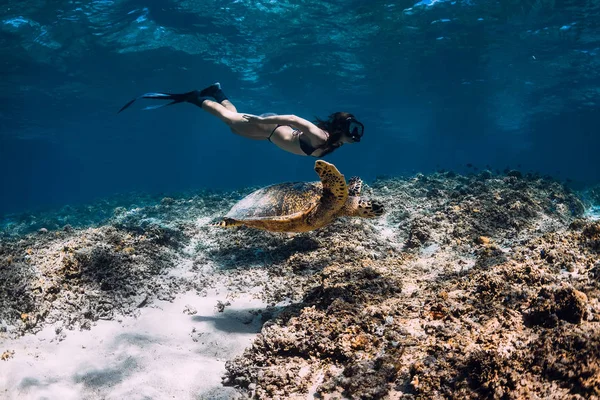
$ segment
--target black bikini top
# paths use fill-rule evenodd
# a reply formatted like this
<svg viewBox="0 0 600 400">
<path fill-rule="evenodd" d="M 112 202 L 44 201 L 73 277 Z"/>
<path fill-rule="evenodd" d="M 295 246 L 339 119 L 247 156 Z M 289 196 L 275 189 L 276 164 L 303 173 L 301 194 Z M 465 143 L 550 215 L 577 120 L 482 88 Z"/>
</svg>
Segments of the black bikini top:
<svg viewBox="0 0 600 400">
<path fill-rule="evenodd" d="M 294 129 L 294 134 L 299 131 L 299 142 L 301 150 L 307 155 L 312 156 L 313 152 L 319 149 L 327 149 L 323 153 L 318 156 L 313 156 L 318 158 L 322 157 L 327 154 L 331 153 L 335 148 L 327 145 L 329 144 L 326 142 L 320 146 L 315 147 L 311 145 L 309 140 L 307 140 L 303 134 L 299 130 Z M 327 135 L 329 139 L 329 134 L 324 131 Z"/>
</svg>

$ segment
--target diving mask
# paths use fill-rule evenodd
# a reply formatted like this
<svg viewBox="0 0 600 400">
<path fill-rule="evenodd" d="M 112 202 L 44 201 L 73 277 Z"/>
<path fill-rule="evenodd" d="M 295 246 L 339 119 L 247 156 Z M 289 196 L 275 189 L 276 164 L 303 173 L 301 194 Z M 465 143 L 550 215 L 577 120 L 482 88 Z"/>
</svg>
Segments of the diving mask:
<svg viewBox="0 0 600 400">
<path fill-rule="evenodd" d="M 358 142 L 360 141 L 363 135 L 364 131 L 364 125 L 353 117 L 349 117 L 346 121 L 347 127 L 347 134 L 353 141 Z"/>
</svg>

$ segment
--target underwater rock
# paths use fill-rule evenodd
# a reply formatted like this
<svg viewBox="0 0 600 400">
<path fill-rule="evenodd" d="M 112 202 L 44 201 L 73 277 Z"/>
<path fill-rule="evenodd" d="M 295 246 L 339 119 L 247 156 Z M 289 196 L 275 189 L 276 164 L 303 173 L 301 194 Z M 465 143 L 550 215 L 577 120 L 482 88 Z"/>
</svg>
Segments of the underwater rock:
<svg viewBox="0 0 600 400">
<path fill-rule="evenodd" d="M 586 318 L 588 298 L 585 294 L 571 287 L 560 288 L 560 289 L 555 288 L 543 287 L 531 305 L 531 310 L 528 315 L 531 323 L 544 326 L 553 327 L 557 325 L 559 320 L 577 324 Z"/>
<path fill-rule="evenodd" d="M 406 248 L 414 248 L 419 247 L 427 242 L 431 237 L 430 229 L 431 222 L 421 219 L 417 220 L 414 220 L 410 229 L 408 239 L 406 243 Z"/>
<path fill-rule="evenodd" d="M 598 299 L 598 283 L 592 291 L 571 285 L 564 289 L 552 289 L 546 303 L 530 303 L 548 288 L 560 288 L 559 282 L 567 277 L 560 274 L 560 263 L 548 263 L 539 249 L 552 247 L 555 260 L 570 260 L 574 271 L 587 274 L 585 265 L 595 265 L 598 259 L 593 240 L 596 230 L 584 223 L 569 232 L 569 223 L 581 215 L 567 207 L 549 206 L 548 191 L 561 193 L 560 202 L 574 201 L 575 197 L 555 184 L 539 180 L 516 186 L 516 181 L 490 178 L 484 186 L 465 185 L 461 196 L 430 195 L 432 185 L 441 192 L 453 190 L 454 184 L 433 176 L 425 181 L 386 181 L 372 185 L 376 194 L 378 187 L 386 188 L 382 199 L 392 205 L 390 220 L 395 221 L 395 211 L 411 210 L 406 220 L 397 226 L 397 237 L 421 246 L 422 240 L 440 244 L 441 248 L 434 253 L 426 252 L 418 256 L 395 250 L 371 263 L 362 264 L 365 271 L 359 274 L 353 259 L 340 265 L 333 264 L 317 272 L 322 283 L 306 294 L 300 303 L 291 306 L 263 328 L 263 334 L 245 354 L 227 364 L 227 382 L 246 382 L 244 388 L 251 384 L 258 398 L 266 398 L 275 393 L 307 393 L 305 381 L 297 385 L 284 380 L 263 382 L 262 377 L 252 372 L 258 367 L 282 368 L 288 359 L 310 360 L 304 369 L 326 371 L 311 377 L 316 392 L 323 396 L 358 398 L 383 398 L 407 395 L 469 398 L 515 396 L 535 393 L 542 397 L 552 393 L 566 393 L 570 390 L 547 385 L 547 378 L 534 368 L 530 356 L 536 345 L 533 329 L 555 329 L 542 324 L 526 326 L 524 322 L 531 312 L 546 321 L 559 314 L 559 319 L 577 324 L 587 331 L 595 329 L 590 317 L 598 314 L 597 305 L 590 315 L 591 293 Z M 402 290 L 378 292 L 371 290 L 379 276 L 384 276 Z M 453 256 L 475 253 L 476 258 L 470 271 Z M 377 360 L 391 349 L 395 349 L 389 363 Z M 507 349 L 507 355 L 487 350 L 499 346 Z M 376 365 L 387 365 L 380 376 Z M 261 391 L 267 384 L 270 391 Z M 544 304 L 554 307 L 545 310 Z"/>
<path fill-rule="evenodd" d="M 13 232 L 0 242 L 0 331 L 4 338 L 37 332 L 49 324 L 61 325 L 55 340 L 60 341 L 70 329 L 94 330 L 98 320 L 135 316 L 141 308 L 191 290 L 203 297 L 208 288 L 224 285 L 231 294 L 252 292 L 270 306 L 261 313 L 246 312 L 235 317 L 244 324 L 260 314 L 262 331 L 242 355 L 227 362 L 223 382 L 245 395 L 261 399 L 319 396 L 326 398 L 438 398 L 550 397 L 597 396 L 600 389 L 598 374 L 600 306 L 600 222 L 584 218 L 577 195 L 555 181 L 494 175 L 486 178 L 437 173 L 413 179 L 385 178 L 364 187 L 365 193 L 389 207 L 381 219 L 337 221 L 314 232 L 291 235 L 239 228 L 224 232 L 209 225 L 252 189 L 227 193 L 202 193 L 183 198 L 137 202 L 114 213 L 115 203 L 105 203 L 107 219 L 99 226 L 74 225 L 73 229 L 50 228 L 46 234 Z M 224 297 L 216 307 L 227 314 L 228 298 Z M 200 341 L 200 333 L 192 331 L 191 340 Z M 194 308 L 188 307 L 182 311 L 193 316 Z"/>
<path fill-rule="evenodd" d="M 514 177 L 518 179 L 519 179 L 523 178 L 523 174 L 519 171 L 517 170 L 511 170 L 507 172 L 507 176 Z"/>
</svg>

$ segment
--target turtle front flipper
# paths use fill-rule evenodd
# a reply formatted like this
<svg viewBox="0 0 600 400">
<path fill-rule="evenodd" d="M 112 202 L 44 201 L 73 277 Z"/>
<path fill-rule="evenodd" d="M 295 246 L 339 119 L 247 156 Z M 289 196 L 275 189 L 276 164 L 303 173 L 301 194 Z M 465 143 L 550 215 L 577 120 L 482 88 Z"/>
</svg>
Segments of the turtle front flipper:
<svg viewBox="0 0 600 400">
<path fill-rule="evenodd" d="M 350 179 L 348 183 L 348 195 L 351 196 L 360 196 L 363 184 L 363 181 L 357 176 L 355 176 Z"/>
<path fill-rule="evenodd" d="M 319 176 L 321 180 L 323 188 L 323 196 L 322 201 L 328 204 L 322 204 L 333 210 L 338 210 L 344 206 L 348 197 L 348 189 L 344 175 L 342 175 L 334 165 L 322 160 L 317 160 L 315 164 L 315 171 Z"/>
<path fill-rule="evenodd" d="M 357 211 L 356 216 L 367 218 L 372 218 L 380 216 L 384 213 L 385 210 L 383 204 L 377 201 L 371 201 L 363 199 L 360 199 L 357 206 Z"/>
<path fill-rule="evenodd" d="M 216 223 L 212 224 L 212 226 L 216 226 L 224 228 L 230 228 L 232 227 L 244 225 L 243 223 L 237 220 L 230 218 L 223 218 L 223 219 Z"/>
</svg>

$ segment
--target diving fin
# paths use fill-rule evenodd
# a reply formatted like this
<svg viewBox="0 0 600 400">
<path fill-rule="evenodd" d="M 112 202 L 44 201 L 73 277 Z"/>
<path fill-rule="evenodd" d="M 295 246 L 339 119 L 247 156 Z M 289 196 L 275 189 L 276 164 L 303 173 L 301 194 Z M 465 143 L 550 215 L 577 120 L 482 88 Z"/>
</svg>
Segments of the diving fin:
<svg viewBox="0 0 600 400">
<path fill-rule="evenodd" d="M 181 94 L 177 94 L 154 92 L 145 94 L 137 97 L 133 99 L 123 106 L 117 113 L 119 113 L 123 111 L 133 104 L 136 100 L 144 98 L 145 99 L 168 100 L 173 100 L 169 103 L 156 106 L 149 106 L 142 109 L 145 110 L 150 110 L 159 108 L 179 103 L 185 102 L 189 102 L 198 106 L 201 107 L 203 101 L 209 98 L 205 97 L 200 97 L 197 90 Z"/>
</svg>

